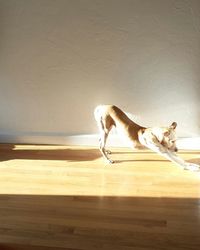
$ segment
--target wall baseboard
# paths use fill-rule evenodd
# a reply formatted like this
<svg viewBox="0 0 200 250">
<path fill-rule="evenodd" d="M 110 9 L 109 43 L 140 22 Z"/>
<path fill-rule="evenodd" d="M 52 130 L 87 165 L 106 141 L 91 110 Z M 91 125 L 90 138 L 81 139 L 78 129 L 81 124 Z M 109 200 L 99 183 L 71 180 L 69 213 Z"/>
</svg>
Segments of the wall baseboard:
<svg viewBox="0 0 200 250">
<path fill-rule="evenodd" d="M 67 145 L 71 145 L 76 146 L 74 145 L 87 146 L 94 146 L 98 147 L 99 143 L 98 140 L 99 136 L 97 134 L 81 135 L 66 136 L 62 135 L 42 135 L 16 134 L 0 134 L 0 143 L 5 143 L 26 144 L 48 144 Z M 177 141 L 177 145 L 179 149 L 192 150 L 200 150 L 200 137 L 195 137 L 191 138 L 179 138 Z M 108 139 L 108 143 L 107 144 L 108 146 L 117 147 L 127 147 L 129 146 L 128 142 L 120 138 L 119 136 L 111 134 Z"/>
</svg>

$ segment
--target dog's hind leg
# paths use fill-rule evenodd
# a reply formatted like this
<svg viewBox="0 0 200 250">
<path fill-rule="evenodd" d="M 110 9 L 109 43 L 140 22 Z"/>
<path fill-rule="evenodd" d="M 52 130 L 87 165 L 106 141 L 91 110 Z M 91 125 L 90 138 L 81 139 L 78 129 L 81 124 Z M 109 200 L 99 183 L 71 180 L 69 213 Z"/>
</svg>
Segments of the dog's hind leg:
<svg viewBox="0 0 200 250">
<path fill-rule="evenodd" d="M 114 161 L 110 159 L 109 158 L 107 154 L 111 154 L 111 152 L 110 151 L 105 149 L 106 145 L 106 140 L 107 142 L 108 135 L 112 127 L 113 126 L 111 126 L 107 128 L 105 128 L 105 126 L 102 120 L 101 120 L 98 125 L 100 129 L 100 135 L 99 142 L 100 150 L 104 158 L 105 159 L 110 163 L 114 163 Z"/>
<path fill-rule="evenodd" d="M 104 160 L 105 158 L 107 162 L 111 164 L 115 162 L 109 158 L 107 154 L 108 154 L 105 148 L 107 139 L 108 137 L 108 133 L 106 133 L 105 131 L 101 133 L 100 144 L 100 150 L 104 158 Z"/>
</svg>

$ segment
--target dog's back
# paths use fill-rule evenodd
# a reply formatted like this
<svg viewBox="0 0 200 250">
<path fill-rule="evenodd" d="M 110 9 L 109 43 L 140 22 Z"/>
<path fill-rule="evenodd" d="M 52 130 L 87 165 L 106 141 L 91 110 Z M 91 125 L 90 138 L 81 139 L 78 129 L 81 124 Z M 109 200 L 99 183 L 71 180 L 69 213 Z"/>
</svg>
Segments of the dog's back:
<svg viewBox="0 0 200 250">
<path fill-rule="evenodd" d="M 133 142 L 139 141 L 138 138 L 138 131 L 143 128 L 139 125 L 137 124 L 128 117 L 125 112 L 124 112 L 116 106 L 114 105 L 100 105 L 98 106 L 97 106 L 94 113 L 95 117 L 96 120 L 101 130 L 102 128 L 107 134 L 111 130 L 112 126 L 116 126 L 119 132 L 124 134 Z"/>
</svg>

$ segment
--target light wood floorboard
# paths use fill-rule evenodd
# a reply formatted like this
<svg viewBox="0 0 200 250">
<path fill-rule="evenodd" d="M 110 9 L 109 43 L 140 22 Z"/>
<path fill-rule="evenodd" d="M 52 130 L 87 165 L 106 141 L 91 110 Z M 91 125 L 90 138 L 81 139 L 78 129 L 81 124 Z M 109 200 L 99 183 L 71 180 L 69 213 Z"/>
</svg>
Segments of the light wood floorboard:
<svg viewBox="0 0 200 250">
<path fill-rule="evenodd" d="M 111 157 L 117 162 L 113 165 L 106 165 L 102 159 L 97 148 L 91 147 L 78 147 L 47 145 L 23 145 L 1 144 L 0 149 L 0 250 L 61 250 L 65 249 L 72 250 L 158 250 L 179 250 L 200 249 L 200 173 L 184 171 L 170 162 L 148 150 L 134 151 L 124 148 L 113 148 Z M 200 151 L 182 151 L 178 154 L 185 159 L 193 162 L 200 163 Z"/>
</svg>

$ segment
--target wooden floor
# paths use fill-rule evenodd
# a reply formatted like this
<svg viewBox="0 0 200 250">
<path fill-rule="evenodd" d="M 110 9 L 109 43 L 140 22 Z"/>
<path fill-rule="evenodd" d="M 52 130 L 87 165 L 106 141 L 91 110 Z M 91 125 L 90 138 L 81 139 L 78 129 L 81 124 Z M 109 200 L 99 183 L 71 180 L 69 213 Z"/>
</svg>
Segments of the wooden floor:
<svg viewBox="0 0 200 250">
<path fill-rule="evenodd" d="M 200 249 L 200 174 L 182 170 L 159 156 L 149 151 L 132 151 L 124 148 L 113 149 L 112 159 L 117 163 L 113 165 L 105 165 L 97 149 L 88 147 L 48 146 L 34 145 L 0 145 L 0 250 L 65 250 L 133 250 L 179 250 Z M 182 151 L 178 154 L 185 159 L 193 162 L 200 163 L 200 151 Z"/>
</svg>

